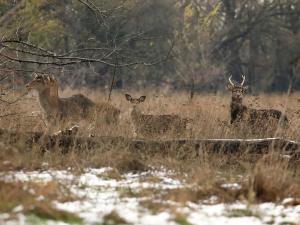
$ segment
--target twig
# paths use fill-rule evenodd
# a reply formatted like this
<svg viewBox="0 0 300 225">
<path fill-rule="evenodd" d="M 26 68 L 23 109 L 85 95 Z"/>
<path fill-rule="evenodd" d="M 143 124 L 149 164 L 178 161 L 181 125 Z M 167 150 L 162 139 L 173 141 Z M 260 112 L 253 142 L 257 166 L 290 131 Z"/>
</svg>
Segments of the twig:
<svg viewBox="0 0 300 225">
<path fill-rule="evenodd" d="M 116 73 L 117 63 L 118 55 L 116 52 L 116 61 L 115 65 L 116 65 L 114 69 L 114 73 L 110 86 L 109 90 L 109 94 L 108 103 L 110 101 L 111 95 L 115 81 Z"/>
<path fill-rule="evenodd" d="M 1 95 L 6 95 L 10 93 L 12 91 L 16 89 L 14 88 L 10 89 L 8 92 L 4 93 L 1 93 Z"/>
<path fill-rule="evenodd" d="M 9 116 L 16 115 L 16 113 L 8 113 L 10 114 L 0 115 L 0 118 L 3 118 Z"/>
<path fill-rule="evenodd" d="M 4 100 L 1 98 L 0 97 L 0 101 L 4 102 L 8 104 L 11 104 L 16 103 L 16 102 L 21 100 L 22 98 L 23 97 L 29 93 L 27 92 L 25 92 L 25 93 L 15 100 L 11 102 Z"/>
</svg>

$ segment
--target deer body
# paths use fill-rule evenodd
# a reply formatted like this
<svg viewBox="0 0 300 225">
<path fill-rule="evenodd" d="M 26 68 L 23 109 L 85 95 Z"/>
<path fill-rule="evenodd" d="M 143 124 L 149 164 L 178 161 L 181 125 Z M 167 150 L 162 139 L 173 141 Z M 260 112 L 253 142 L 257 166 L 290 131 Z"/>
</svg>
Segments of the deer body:
<svg viewBox="0 0 300 225">
<path fill-rule="evenodd" d="M 141 111 L 136 108 L 133 108 L 131 112 L 131 117 L 136 128 L 137 127 L 141 127 L 141 130 L 145 132 L 142 133 L 148 132 L 163 133 L 173 129 L 176 130 L 181 129 L 179 128 L 185 129 L 188 121 L 187 119 L 183 119 L 180 117 L 176 115 L 145 115 L 141 113 Z"/>
<path fill-rule="evenodd" d="M 100 114 L 104 118 L 104 122 L 108 124 L 113 124 L 118 123 L 120 115 L 120 110 L 115 107 L 112 105 L 106 102 L 98 102 L 100 103 L 96 103 L 94 108 L 96 113 Z M 57 85 L 55 79 L 53 75 L 50 75 L 48 81 L 49 79 L 50 85 L 50 92 L 51 96 L 55 98 L 59 98 Z M 80 94 L 75 95 L 69 98 L 73 99 L 72 101 L 76 102 L 81 105 L 85 105 L 87 102 L 86 97 Z M 67 107 L 68 103 L 68 102 L 64 101 L 66 100 L 62 98 L 60 99 L 63 100 L 58 102 L 62 105 L 58 107 L 61 108 Z M 87 111 L 83 111 L 83 117 L 86 117 L 88 113 Z"/>
<path fill-rule="evenodd" d="M 88 98 L 81 94 L 77 94 L 67 98 L 59 98 L 58 93 L 58 89 L 53 75 L 47 76 L 37 75 L 34 80 L 30 83 L 26 85 L 27 89 L 34 89 L 38 91 L 38 95 L 40 103 L 45 112 L 47 116 L 60 120 L 64 118 L 71 119 L 85 119 L 94 112 L 102 116 L 107 124 L 117 123 L 119 119 L 120 112 L 117 108 L 106 102 L 102 102 L 96 104 Z"/>
<path fill-rule="evenodd" d="M 87 118 L 89 114 L 89 112 L 95 105 L 92 101 L 83 95 L 81 94 L 77 94 L 67 98 L 57 98 L 58 104 L 58 114 L 60 117 L 60 119 L 67 117 L 67 118 L 74 117 Z"/>
<path fill-rule="evenodd" d="M 127 100 L 131 102 L 133 104 L 133 108 L 131 110 L 131 118 L 134 125 L 136 129 L 136 132 L 139 132 L 144 135 L 155 134 L 160 134 L 172 131 L 177 134 L 186 130 L 187 125 L 189 121 L 185 118 L 181 118 L 180 116 L 176 115 L 147 115 L 143 114 L 137 106 L 139 103 L 143 102 L 146 98 L 146 96 L 141 96 L 140 98 L 136 99 L 132 98 L 129 94 L 126 94 L 125 96 Z"/>
<path fill-rule="evenodd" d="M 274 121 L 278 123 L 281 117 L 283 117 L 282 118 L 284 122 L 288 122 L 290 120 L 284 115 L 283 115 L 281 111 L 273 109 L 259 109 L 261 110 L 253 109 L 249 109 L 244 105 L 242 103 L 242 94 L 248 89 L 249 85 L 243 87 L 243 84 L 245 80 L 245 76 L 241 76 L 243 77 L 243 81 L 239 87 L 231 82 L 231 77 L 229 78 L 230 84 L 227 84 L 227 88 L 232 92 L 232 97 L 230 106 L 231 118 L 231 124 L 238 122 L 245 121 L 246 121 L 252 125 L 259 121 L 261 122 L 266 121 Z"/>
<path fill-rule="evenodd" d="M 51 96 L 55 93 L 55 87 L 57 92 L 57 86 L 52 86 L 49 80 L 43 76 L 38 74 L 32 82 L 26 85 L 26 89 L 34 89 L 38 91 L 38 95 L 40 103 L 45 112 L 48 116 L 60 119 L 67 117 L 68 118 L 87 118 L 90 109 L 96 105 L 91 101 L 91 100 L 84 96 L 80 94 L 74 95 L 68 98 L 60 98 Z"/>
</svg>

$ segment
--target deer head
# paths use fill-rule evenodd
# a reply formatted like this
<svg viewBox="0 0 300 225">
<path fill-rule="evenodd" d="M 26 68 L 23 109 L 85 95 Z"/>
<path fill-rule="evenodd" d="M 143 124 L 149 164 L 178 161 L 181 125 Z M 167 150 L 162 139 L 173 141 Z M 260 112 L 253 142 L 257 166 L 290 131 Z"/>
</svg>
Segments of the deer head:
<svg viewBox="0 0 300 225">
<path fill-rule="evenodd" d="M 139 98 L 132 98 L 129 94 L 125 94 L 126 100 L 127 100 L 132 103 L 132 108 L 130 109 L 131 113 L 131 116 L 136 119 L 139 120 L 141 115 L 141 111 L 137 107 L 140 103 L 145 101 L 146 97 L 147 96 L 142 96 Z"/>
<path fill-rule="evenodd" d="M 231 79 L 232 75 L 229 79 L 229 82 L 231 83 L 227 83 L 227 87 L 232 93 L 232 101 L 234 102 L 241 103 L 242 101 L 242 93 L 243 93 L 248 89 L 249 85 L 248 85 L 244 87 L 243 86 L 243 85 L 245 81 L 245 76 L 242 75 L 243 80 L 241 84 L 238 86 L 232 83 Z"/>
<path fill-rule="evenodd" d="M 26 88 L 29 89 L 34 89 L 40 92 L 41 91 L 45 90 L 45 88 L 50 88 L 48 78 L 47 78 L 43 75 L 36 73 L 35 76 L 34 80 L 26 85 Z"/>
<path fill-rule="evenodd" d="M 139 98 L 132 98 L 129 94 L 125 94 L 126 100 L 130 101 L 133 105 L 134 103 L 134 106 L 138 105 L 140 103 L 145 101 L 146 97 L 147 96 L 142 96 Z"/>
</svg>

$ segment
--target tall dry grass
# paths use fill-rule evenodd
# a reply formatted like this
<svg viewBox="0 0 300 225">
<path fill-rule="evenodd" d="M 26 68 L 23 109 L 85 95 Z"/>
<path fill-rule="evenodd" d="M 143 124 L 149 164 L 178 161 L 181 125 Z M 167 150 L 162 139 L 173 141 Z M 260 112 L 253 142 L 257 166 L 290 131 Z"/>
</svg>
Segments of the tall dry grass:
<svg viewBox="0 0 300 225">
<path fill-rule="evenodd" d="M 182 138 L 195 138 L 199 139 L 214 138 L 256 138 L 271 137 L 269 132 L 261 133 L 251 133 L 247 127 L 235 127 L 230 125 L 230 93 L 225 94 L 221 93 L 214 95 L 195 95 L 193 101 L 189 100 L 188 94 L 182 93 L 175 93 L 167 95 L 163 93 L 157 94 L 156 93 L 131 93 L 133 97 L 138 97 L 142 95 L 147 95 L 146 100 L 139 106 L 144 114 L 160 115 L 165 114 L 173 114 L 192 119 L 189 128 L 186 133 L 182 134 Z M 1 103 L 2 109 L 1 118 L 0 122 L 2 126 L 12 130 L 29 131 L 46 131 L 53 132 L 61 127 L 47 126 L 47 122 L 45 118 L 43 110 L 40 105 L 35 91 L 31 91 L 23 100 L 11 105 Z M 114 126 L 107 126 L 102 116 L 98 114 L 92 116 L 89 121 L 71 121 L 64 126 L 81 125 L 81 135 L 86 135 L 90 134 L 97 135 L 132 136 L 134 129 L 130 119 L 130 111 L 131 104 L 126 100 L 123 92 L 114 92 L 110 103 L 121 111 L 120 119 L 120 123 Z M 291 120 L 290 130 L 279 130 L 278 136 L 298 140 L 297 129 L 300 124 L 299 114 L 300 112 L 300 93 L 294 93 L 288 97 L 287 105 L 286 102 L 287 98 L 285 94 L 262 94 L 258 96 L 245 95 L 243 103 L 250 108 L 263 109 L 275 109 L 283 111 Z M 91 99 L 97 104 L 101 104 L 101 102 L 107 102 L 107 95 L 86 89 L 76 90 L 67 89 L 59 93 L 60 97 L 67 97 L 73 94 L 80 93 L 85 95 Z M 157 137 L 158 138 L 172 139 L 172 133 L 167 136 Z"/>
<path fill-rule="evenodd" d="M 72 166 L 74 173 L 82 173 L 84 168 L 110 166 L 114 170 L 109 174 L 110 178 L 121 179 L 121 175 L 130 171 L 139 172 L 151 169 L 149 165 L 155 168 L 163 167 L 175 171 L 174 176 L 194 187 L 175 190 L 166 190 L 162 193 L 153 193 L 153 190 L 146 190 L 135 195 L 150 195 L 158 198 L 177 201 L 183 205 L 188 201 L 197 202 L 208 199 L 212 196 L 218 196 L 217 202 L 233 202 L 237 200 L 244 201 L 249 204 L 267 201 L 279 203 L 286 197 L 292 197 L 296 199 L 290 204 L 298 204 L 300 196 L 300 170 L 299 155 L 288 158 L 283 158 L 275 151 L 270 151 L 269 155 L 248 154 L 246 150 L 241 153 L 231 154 L 217 153 L 209 154 L 203 149 L 192 157 L 181 158 L 172 148 L 162 157 L 158 149 L 150 154 L 146 151 L 134 151 L 128 143 L 108 143 L 93 149 L 86 149 L 76 150 L 63 154 L 59 150 L 53 151 L 49 150 L 40 155 L 39 144 L 30 147 L 23 141 L 12 143 L 7 140 L 1 140 L 0 163 L 0 171 L 29 170 L 65 169 Z M 134 98 L 146 94 L 147 100 L 139 105 L 143 113 L 156 115 L 165 114 L 174 114 L 193 119 L 187 130 L 180 138 L 198 139 L 257 138 L 271 137 L 275 130 L 270 130 L 253 133 L 246 125 L 236 126 L 230 125 L 230 94 L 219 93 L 215 95 L 196 95 L 191 102 L 186 93 L 174 93 L 170 95 L 147 93 L 130 93 Z M 48 125 L 43 116 L 43 111 L 38 102 L 36 94 L 31 92 L 23 100 L 11 105 L 2 104 L 2 116 L 0 120 L 1 127 L 12 131 L 25 132 L 38 132 L 53 133 L 61 129 L 60 124 L 54 127 Z M 113 92 L 111 104 L 121 110 L 121 116 L 118 124 L 106 124 L 102 116 L 96 114 L 86 121 L 70 121 L 67 126 L 79 125 L 79 136 L 119 136 L 132 138 L 134 131 L 129 112 L 131 105 L 126 99 L 123 92 Z M 283 94 L 262 94 L 258 96 L 244 95 L 244 104 L 253 108 L 271 108 L 283 111 L 292 120 L 289 128 L 279 127 L 276 131 L 277 136 L 300 142 L 299 128 L 300 122 L 299 116 L 300 110 L 300 93 L 293 93 L 288 98 Z M 82 93 L 98 104 L 103 101 L 107 101 L 106 95 L 88 90 L 74 91 L 69 89 L 59 94 L 62 98 L 77 93 Z M 150 200 L 140 204 L 156 211 L 163 210 L 165 206 L 161 204 L 154 205 Z M 241 189 L 222 187 L 223 183 L 236 183 L 241 185 Z M 158 137 L 153 135 L 157 139 L 163 140 L 177 138 L 171 134 Z M 160 182 L 154 177 L 146 177 L 153 182 Z M 46 169 L 43 162 L 48 162 Z M 32 114 L 33 111 L 40 112 Z M 7 184 L 0 184 L 4 187 Z"/>
</svg>

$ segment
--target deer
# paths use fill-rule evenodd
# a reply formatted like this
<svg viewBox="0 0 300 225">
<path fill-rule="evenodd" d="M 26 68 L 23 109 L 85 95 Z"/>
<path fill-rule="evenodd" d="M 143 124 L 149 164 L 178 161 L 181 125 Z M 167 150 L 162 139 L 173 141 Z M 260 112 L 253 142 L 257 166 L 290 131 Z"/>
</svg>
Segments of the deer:
<svg viewBox="0 0 300 225">
<path fill-rule="evenodd" d="M 33 89 L 38 91 L 38 95 L 39 101 L 47 116 L 60 119 L 67 118 L 82 118 L 84 119 L 88 117 L 90 110 L 96 105 L 90 99 L 81 94 L 77 94 L 67 98 L 54 97 L 50 94 L 56 92 L 50 89 L 55 89 L 55 85 L 51 85 L 50 79 L 40 74 L 36 74 L 34 80 L 26 85 L 27 90 Z M 56 90 L 57 92 L 57 85 Z"/>
<path fill-rule="evenodd" d="M 115 124 L 119 122 L 120 112 L 120 110 L 115 107 L 107 102 L 99 102 L 95 104 L 95 113 L 98 113 L 102 115 L 103 116 L 106 123 L 107 124 Z M 54 75 L 49 75 L 48 77 L 50 88 L 50 94 L 54 97 L 58 98 L 58 90 L 57 85 L 55 80 Z"/>
<path fill-rule="evenodd" d="M 83 95 L 79 94 L 74 95 L 68 98 L 59 98 L 57 84 L 53 75 L 46 75 L 36 74 L 36 76 L 32 82 L 26 85 L 26 89 L 34 89 L 38 91 L 39 100 L 41 105 L 45 112 L 48 118 L 52 117 L 60 120 L 64 118 L 69 119 L 75 118 L 77 119 L 85 119 L 90 116 L 94 113 L 102 114 L 107 124 L 113 124 L 118 122 L 120 113 L 120 110 L 110 104 L 106 102 L 102 102 L 96 104 L 89 99 Z"/>
<path fill-rule="evenodd" d="M 239 86 L 234 84 L 231 80 L 232 75 L 231 77 L 230 75 L 229 82 L 231 83 L 227 83 L 227 86 L 228 90 L 232 92 L 231 104 L 230 105 L 231 120 L 231 124 L 236 123 L 243 121 L 246 121 L 253 125 L 257 122 L 270 121 L 274 121 L 272 122 L 278 123 L 281 118 L 284 122 L 288 122 L 290 121 L 281 111 L 273 109 L 250 109 L 243 105 L 242 101 L 243 97 L 243 93 L 249 88 L 249 85 L 243 86 L 245 81 L 245 76 L 242 75 L 243 80 Z"/>
<path fill-rule="evenodd" d="M 130 116 L 135 128 L 135 134 L 141 133 L 143 135 L 147 136 L 150 134 L 159 134 L 166 133 L 172 131 L 177 134 L 179 134 L 185 131 L 189 122 L 188 118 L 182 118 L 177 115 L 146 115 L 141 112 L 139 108 L 139 104 L 145 101 L 146 96 L 142 96 L 138 98 L 132 98 L 129 94 L 125 94 L 126 100 L 130 102 L 132 105 Z"/>
</svg>

